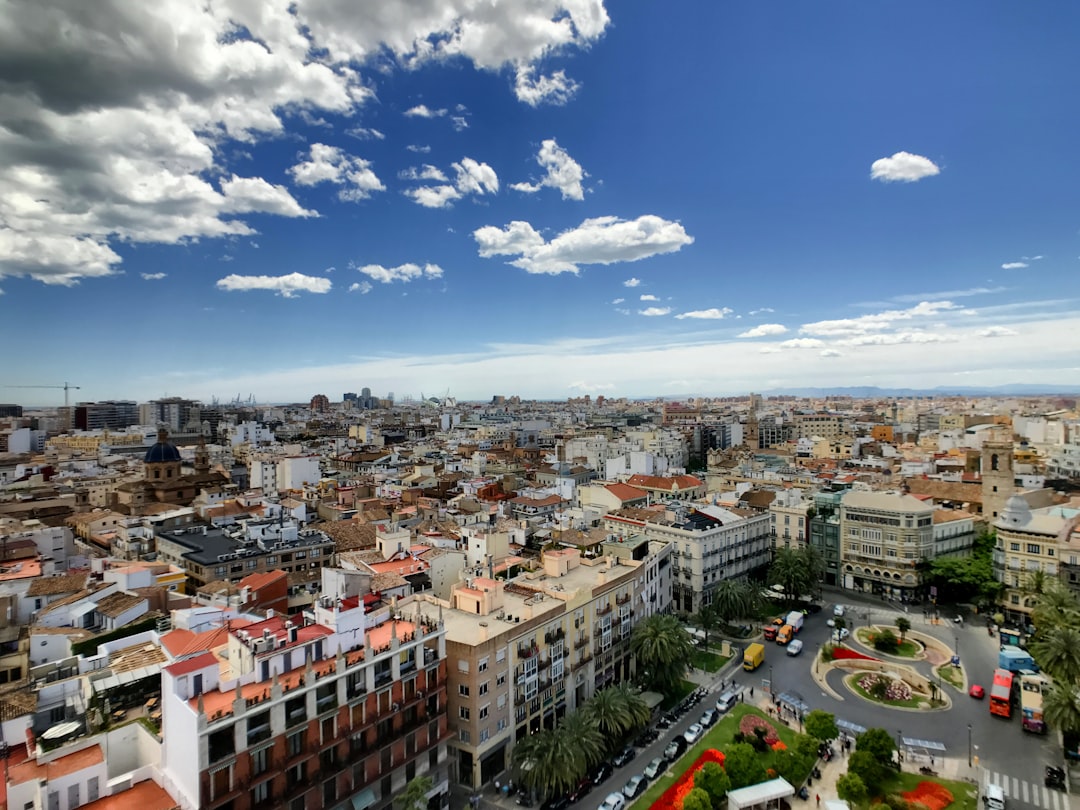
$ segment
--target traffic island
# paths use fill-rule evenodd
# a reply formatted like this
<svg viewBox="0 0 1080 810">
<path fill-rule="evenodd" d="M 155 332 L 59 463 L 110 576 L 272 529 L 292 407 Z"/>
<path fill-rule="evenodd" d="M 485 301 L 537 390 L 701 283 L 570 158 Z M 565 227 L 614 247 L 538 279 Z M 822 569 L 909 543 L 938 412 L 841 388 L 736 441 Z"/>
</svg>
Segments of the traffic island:
<svg viewBox="0 0 1080 810">
<path fill-rule="evenodd" d="M 922 640 L 908 635 L 902 638 L 896 635 L 891 628 L 878 625 L 873 625 L 866 628 L 858 628 L 855 632 L 855 640 L 863 646 L 874 650 L 875 653 L 891 657 L 912 660 L 920 660 L 926 658 L 926 646 Z M 890 640 L 888 646 L 877 646 L 887 639 Z"/>
<path fill-rule="evenodd" d="M 937 687 L 932 683 L 920 678 L 922 683 L 917 686 L 909 682 L 905 675 L 911 676 L 907 673 L 902 674 L 893 669 L 887 669 L 876 671 L 856 671 L 844 677 L 844 685 L 860 698 L 889 708 L 922 711 L 947 709 L 950 705 Z"/>
</svg>

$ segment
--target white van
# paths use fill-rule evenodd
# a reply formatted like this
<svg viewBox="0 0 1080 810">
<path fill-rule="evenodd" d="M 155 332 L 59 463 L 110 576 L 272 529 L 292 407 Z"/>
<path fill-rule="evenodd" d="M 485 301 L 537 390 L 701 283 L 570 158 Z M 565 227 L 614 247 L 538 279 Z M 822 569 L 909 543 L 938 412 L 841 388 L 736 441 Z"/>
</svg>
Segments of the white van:
<svg viewBox="0 0 1080 810">
<path fill-rule="evenodd" d="M 987 810 L 1005 810 L 1005 796 L 1002 786 L 995 784 L 987 784 L 983 798 L 984 803 Z"/>
<path fill-rule="evenodd" d="M 733 708 L 739 701 L 739 693 L 734 690 L 728 690 L 720 695 L 716 703 L 716 710 L 721 715 L 725 714 Z"/>
</svg>

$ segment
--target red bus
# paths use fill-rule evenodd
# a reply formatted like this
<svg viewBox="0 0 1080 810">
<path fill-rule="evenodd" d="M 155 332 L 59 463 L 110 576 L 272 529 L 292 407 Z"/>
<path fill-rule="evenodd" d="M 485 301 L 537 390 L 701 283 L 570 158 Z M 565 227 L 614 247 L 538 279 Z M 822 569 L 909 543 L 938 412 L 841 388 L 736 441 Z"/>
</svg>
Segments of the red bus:
<svg viewBox="0 0 1080 810">
<path fill-rule="evenodd" d="M 1011 719 L 1012 710 L 1015 697 L 1014 692 L 1014 676 L 1012 672 L 1002 669 L 995 669 L 989 697 L 989 706 L 991 714 Z"/>
</svg>

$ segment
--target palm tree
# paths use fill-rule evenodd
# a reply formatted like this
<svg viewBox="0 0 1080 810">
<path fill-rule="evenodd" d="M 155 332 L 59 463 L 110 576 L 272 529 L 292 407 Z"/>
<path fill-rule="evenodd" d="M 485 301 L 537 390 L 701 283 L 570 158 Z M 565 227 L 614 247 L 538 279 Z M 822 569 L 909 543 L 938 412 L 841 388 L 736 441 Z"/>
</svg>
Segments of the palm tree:
<svg viewBox="0 0 1080 810">
<path fill-rule="evenodd" d="M 824 559 L 818 549 L 808 544 L 799 549 L 798 554 L 803 563 L 806 580 L 807 591 L 819 592 L 819 587 L 824 578 L 825 568 Z"/>
<path fill-rule="evenodd" d="M 650 687 L 667 694 L 673 694 L 684 675 L 694 649 L 690 636 L 682 625 L 673 615 L 655 614 L 636 624 L 631 637 L 631 649 L 637 659 L 639 669 L 645 673 L 645 679 Z"/>
<path fill-rule="evenodd" d="M 722 618 L 726 619 L 717 605 L 714 591 L 714 600 L 712 603 L 703 605 L 695 616 L 696 623 L 700 626 L 705 635 L 704 643 L 706 648 L 708 647 L 710 631 L 716 628 L 719 622 Z"/>
<path fill-rule="evenodd" d="M 793 603 L 803 593 L 807 586 L 808 580 L 805 564 L 797 550 L 785 547 L 777 550 L 768 573 L 768 580 L 770 584 L 777 584 L 782 585 L 786 598 Z"/>
<path fill-rule="evenodd" d="M 573 741 L 577 750 L 576 757 L 584 762 L 586 771 L 590 769 L 604 758 L 605 752 L 605 738 L 597 726 L 585 711 L 574 711 L 563 717 L 558 727 L 559 732 Z"/>
<path fill-rule="evenodd" d="M 606 740 L 615 740 L 633 728 L 633 722 L 627 714 L 627 706 L 622 694 L 616 685 L 596 692 L 585 704 L 581 710 L 587 719 L 600 733 Z"/>
<path fill-rule="evenodd" d="M 1080 679 L 1080 629 L 1074 626 L 1053 626 L 1040 630 L 1038 637 L 1030 645 L 1030 652 L 1042 669 L 1055 679 L 1074 687 Z"/>
<path fill-rule="evenodd" d="M 608 688 L 616 693 L 616 699 L 622 707 L 623 712 L 629 724 L 629 730 L 637 729 L 645 725 L 651 717 L 651 711 L 638 690 L 626 683 L 620 683 Z"/>
<path fill-rule="evenodd" d="M 1080 693 L 1075 684 L 1068 684 L 1060 682 L 1056 682 L 1043 693 L 1043 708 L 1044 720 L 1050 725 L 1065 733 L 1080 731 Z"/>
<path fill-rule="evenodd" d="M 1053 627 L 1080 624 L 1080 603 L 1073 592 L 1056 581 L 1052 580 L 1043 586 L 1043 590 L 1034 607 L 1032 617 L 1035 626 L 1043 630 Z"/>
<path fill-rule="evenodd" d="M 895 620 L 895 624 L 899 631 L 901 643 L 905 640 L 905 634 L 911 629 L 912 625 L 910 620 L 904 616 L 900 616 Z"/>
<path fill-rule="evenodd" d="M 574 740 L 560 729 L 542 729 L 516 744 L 513 751 L 513 758 L 523 783 L 541 796 L 560 796 L 570 791 L 583 776 L 586 770 L 585 761 L 578 758 Z"/>
</svg>

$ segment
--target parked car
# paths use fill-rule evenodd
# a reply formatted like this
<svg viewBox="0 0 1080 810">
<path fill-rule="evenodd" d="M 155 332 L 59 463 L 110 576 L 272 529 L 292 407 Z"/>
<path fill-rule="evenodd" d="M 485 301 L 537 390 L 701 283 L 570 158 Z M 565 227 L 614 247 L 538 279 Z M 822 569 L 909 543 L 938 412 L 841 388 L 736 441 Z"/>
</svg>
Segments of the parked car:
<svg viewBox="0 0 1080 810">
<path fill-rule="evenodd" d="M 541 810 L 566 810 L 570 803 L 569 797 L 565 795 L 561 796 L 549 798 L 541 804 Z"/>
<path fill-rule="evenodd" d="M 568 798 L 571 803 L 576 803 L 582 798 L 590 792 L 593 786 L 593 781 L 589 776 L 585 776 L 579 781 L 577 786 L 571 792 Z"/>
<path fill-rule="evenodd" d="M 612 765 L 607 762 L 603 762 L 595 767 L 591 775 L 592 783 L 594 786 L 598 786 L 611 776 L 613 769 Z"/>
<path fill-rule="evenodd" d="M 845 610 L 844 606 L 841 604 L 835 604 L 833 610 L 833 616 L 840 617 L 844 616 Z"/>
<path fill-rule="evenodd" d="M 598 810 L 623 810 L 626 804 L 626 800 L 623 794 L 613 792 L 607 796 L 599 806 Z"/>
<path fill-rule="evenodd" d="M 639 774 L 630 778 L 623 789 L 623 794 L 626 798 L 631 799 L 635 798 L 647 788 L 648 781 L 644 776 Z"/>
<path fill-rule="evenodd" d="M 718 716 L 715 710 L 711 709 L 707 709 L 701 716 L 698 723 L 707 729 L 717 722 Z"/>
<path fill-rule="evenodd" d="M 833 637 L 835 641 L 842 641 L 850 636 L 850 631 L 845 627 L 843 628 L 835 629 L 833 632 Z"/>
<path fill-rule="evenodd" d="M 622 768 L 633 760 L 637 753 L 636 749 L 632 746 L 627 746 L 613 758 L 612 763 L 615 768 Z"/>
<path fill-rule="evenodd" d="M 788 656 L 795 656 L 802 652 L 803 646 L 802 640 L 798 639 L 793 639 L 788 645 L 786 652 Z"/>
<path fill-rule="evenodd" d="M 663 771 L 665 766 L 665 759 L 658 757 L 651 760 L 646 767 L 643 774 L 647 780 L 652 781 L 656 779 Z"/>
<path fill-rule="evenodd" d="M 687 743 L 691 745 L 697 742 L 703 734 L 704 729 L 699 723 L 694 723 L 689 726 L 683 736 Z"/>
<path fill-rule="evenodd" d="M 672 739 L 665 748 L 663 754 L 664 758 L 669 762 L 673 762 L 681 756 L 685 751 L 687 746 L 684 738 L 680 736 Z"/>
<path fill-rule="evenodd" d="M 969 696 L 976 699 L 983 699 L 985 696 L 985 691 L 984 687 L 978 684 L 972 684 L 969 689 Z"/>
</svg>

